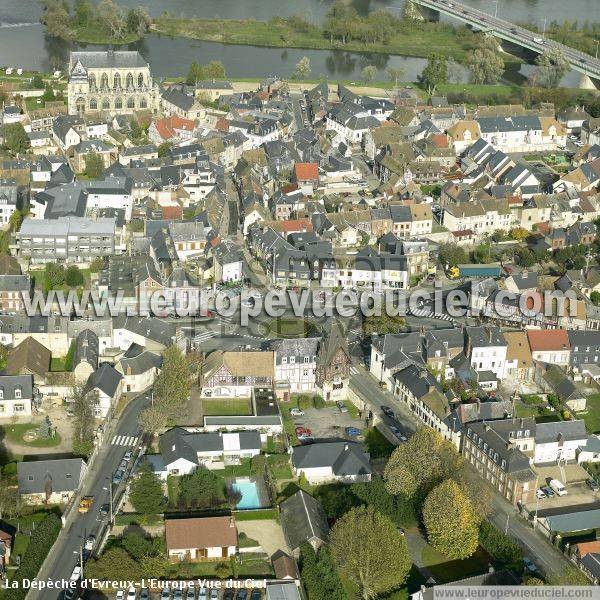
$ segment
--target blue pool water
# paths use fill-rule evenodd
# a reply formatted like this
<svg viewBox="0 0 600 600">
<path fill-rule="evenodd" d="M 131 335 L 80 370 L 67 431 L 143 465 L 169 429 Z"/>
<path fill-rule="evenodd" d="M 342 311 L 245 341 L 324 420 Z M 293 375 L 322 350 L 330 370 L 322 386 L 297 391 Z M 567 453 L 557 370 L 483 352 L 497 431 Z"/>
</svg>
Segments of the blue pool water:
<svg viewBox="0 0 600 600">
<path fill-rule="evenodd" d="M 237 509 L 243 510 L 244 509 L 254 509 L 261 508 L 262 504 L 259 496 L 257 483 L 253 481 L 241 479 L 239 479 L 231 486 L 243 496 L 237 505 Z"/>
</svg>

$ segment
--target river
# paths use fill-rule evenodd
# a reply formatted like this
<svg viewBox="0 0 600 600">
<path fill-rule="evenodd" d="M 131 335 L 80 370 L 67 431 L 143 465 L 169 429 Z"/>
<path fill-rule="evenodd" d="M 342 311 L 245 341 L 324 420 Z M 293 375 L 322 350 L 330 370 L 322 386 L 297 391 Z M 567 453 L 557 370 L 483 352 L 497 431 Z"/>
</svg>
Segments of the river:
<svg viewBox="0 0 600 600">
<path fill-rule="evenodd" d="M 265 48 L 230 45 L 177 38 L 171 39 L 148 34 L 143 41 L 130 45 L 130 49 L 138 49 L 151 65 L 153 73 L 158 77 L 185 75 L 191 61 L 205 63 L 218 58 L 223 62 L 230 77 L 263 77 L 268 75 L 291 76 L 300 57 L 309 56 L 313 78 L 324 76 L 336 79 L 359 79 L 362 68 L 367 65 L 375 65 L 379 71 L 378 79 L 385 79 L 385 70 L 389 67 L 403 67 L 409 79 L 414 81 L 426 63 L 425 59 L 377 54 L 364 54 L 340 51 Z M 0 65 L 13 66 L 37 70 L 47 70 L 64 67 L 70 49 L 102 49 L 102 46 L 71 44 L 46 36 L 39 20 L 41 12 L 39 3 L 35 0 L 0 0 Z M 275 14 L 285 17 L 300 12 L 316 22 L 322 20 L 334 0 L 117 0 L 120 4 L 129 6 L 146 5 L 153 16 L 167 10 L 176 15 L 208 17 L 268 19 Z M 499 14 L 513 20 L 536 21 L 545 15 L 549 20 L 576 19 L 600 19 L 600 0 L 499 0 Z M 401 7 L 404 0 L 350 0 L 359 12 L 364 13 L 377 7 L 394 6 Z M 463 0 L 482 9 L 494 10 L 494 0 Z M 576 79 L 571 75 L 564 81 L 565 85 L 573 84 Z M 461 80 L 466 80 L 464 69 L 460 74 Z"/>
</svg>

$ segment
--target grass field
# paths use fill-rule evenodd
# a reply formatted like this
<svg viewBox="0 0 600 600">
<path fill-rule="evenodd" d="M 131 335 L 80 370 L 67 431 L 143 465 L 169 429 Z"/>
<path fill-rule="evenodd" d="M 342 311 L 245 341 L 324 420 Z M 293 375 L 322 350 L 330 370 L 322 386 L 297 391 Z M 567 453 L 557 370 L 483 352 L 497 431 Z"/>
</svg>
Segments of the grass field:
<svg viewBox="0 0 600 600">
<path fill-rule="evenodd" d="M 242 415 L 246 416 L 252 414 L 250 399 L 238 398 L 214 399 L 210 399 L 202 398 L 202 411 L 205 416 L 233 416 Z"/>
<path fill-rule="evenodd" d="M 580 413 L 580 417 L 584 419 L 586 426 L 588 432 L 595 434 L 600 433 L 600 393 L 594 394 L 587 397 L 587 409 L 586 413 Z"/>
<path fill-rule="evenodd" d="M 23 436 L 27 431 L 38 427 L 38 424 L 30 423 L 18 424 L 6 425 L 2 427 L 4 431 L 6 438 L 13 443 L 38 448 L 44 448 L 53 447 L 59 445 L 61 441 L 60 435 L 56 434 L 52 439 L 38 439 L 31 441 L 24 441 Z"/>
<path fill-rule="evenodd" d="M 433 577 L 438 584 L 446 583 L 469 577 L 483 573 L 487 571 L 490 562 L 490 558 L 480 547 L 471 558 L 460 560 L 453 560 L 449 559 L 431 546 L 428 545 L 423 548 L 421 555 L 421 560 L 423 564 L 427 566 Z"/>
</svg>

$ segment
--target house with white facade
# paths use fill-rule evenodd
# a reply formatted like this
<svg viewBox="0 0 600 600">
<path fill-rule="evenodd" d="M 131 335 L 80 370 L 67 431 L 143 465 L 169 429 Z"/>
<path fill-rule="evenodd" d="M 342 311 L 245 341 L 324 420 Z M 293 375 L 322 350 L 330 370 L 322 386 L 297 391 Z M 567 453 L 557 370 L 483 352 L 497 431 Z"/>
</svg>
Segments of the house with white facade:
<svg viewBox="0 0 600 600">
<path fill-rule="evenodd" d="M 529 329 L 527 335 L 533 360 L 548 364 L 552 364 L 566 367 L 570 364 L 571 354 L 571 348 L 568 331 L 560 329 L 537 330 Z"/>
<path fill-rule="evenodd" d="M 273 342 L 271 347 L 275 354 L 275 383 L 278 390 L 284 388 L 289 393 L 316 393 L 316 364 L 319 342 L 319 338 L 299 338 L 297 339 L 280 339 Z"/>
<path fill-rule="evenodd" d="M 31 416 L 32 412 L 33 391 L 33 375 L 0 375 L 0 421 L 16 417 L 26 417 Z"/>
<path fill-rule="evenodd" d="M 535 430 L 535 439 L 534 464 L 555 463 L 559 460 L 570 462 L 576 460 L 579 448 L 586 445 L 588 437 L 585 426 L 584 420 L 573 420 L 569 421 L 562 421 L 543 423 L 536 423 Z"/>
<path fill-rule="evenodd" d="M 498 380 L 504 379 L 506 375 L 506 363 L 507 349 L 508 345 L 501 331 L 498 327 L 466 327 L 466 346 L 465 353 L 470 362 L 471 367 L 478 372 L 492 372 Z"/>
<path fill-rule="evenodd" d="M 167 555 L 170 561 L 189 561 L 216 560 L 227 561 L 236 554 L 238 543 L 238 533 L 233 515 L 229 516 L 173 519 L 165 519 L 165 534 Z"/>
</svg>

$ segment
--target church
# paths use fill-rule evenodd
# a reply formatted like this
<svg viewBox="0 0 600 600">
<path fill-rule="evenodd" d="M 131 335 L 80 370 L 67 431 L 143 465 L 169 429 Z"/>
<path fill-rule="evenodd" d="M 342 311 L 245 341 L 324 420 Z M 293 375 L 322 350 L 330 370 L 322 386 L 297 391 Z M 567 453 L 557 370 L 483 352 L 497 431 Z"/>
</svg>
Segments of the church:
<svg viewBox="0 0 600 600">
<path fill-rule="evenodd" d="M 129 114 L 141 110 L 149 110 L 153 113 L 157 112 L 159 100 L 159 89 L 153 82 L 149 65 L 137 51 L 110 51 L 78 52 L 71 52 L 69 66 L 68 99 L 69 113 L 82 115 L 86 113 L 102 112 L 113 115 L 120 114 Z"/>
</svg>

